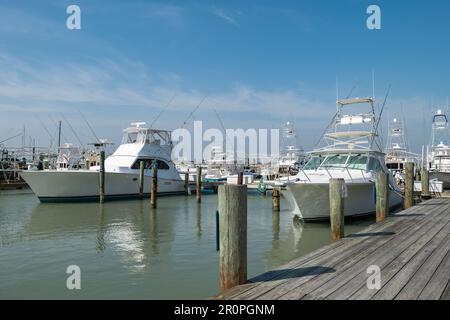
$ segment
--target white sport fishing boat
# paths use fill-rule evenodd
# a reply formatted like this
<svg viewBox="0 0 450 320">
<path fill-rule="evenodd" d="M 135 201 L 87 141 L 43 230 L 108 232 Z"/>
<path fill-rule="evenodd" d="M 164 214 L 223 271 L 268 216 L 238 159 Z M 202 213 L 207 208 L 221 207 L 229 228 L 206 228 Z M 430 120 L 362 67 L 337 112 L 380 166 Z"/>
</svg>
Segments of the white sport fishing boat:
<svg viewBox="0 0 450 320">
<path fill-rule="evenodd" d="M 419 155 L 413 153 L 408 150 L 408 144 L 406 139 L 404 123 L 401 119 L 394 118 L 389 122 L 388 131 L 388 139 L 385 151 L 385 162 L 387 167 L 395 178 L 396 183 L 400 186 L 404 181 L 404 177 L 405 163 L 410 162 L 414 163 L 416 168 L 419 166 Z"/>
<path fill-rule="evenodd" d="M 184 183 L 171 160 L 172 144 L 170 131 L 142 127 L 146 122 L 131 123 L 132 126 L 124 130 L 122 143 L 114 153 L 105 159 L 105 200 L 114 199 L 134 198 L 139 196 L 139 176 L 140 160 L 145 162 L 144 194 L 148 196 L 150 193 L 152 173 L 152 167 L 155 163 L 158 168 L 158 194 L 164 195 L 184 193 Z M 25 171 L 20 174 L 40 200 L 42 202 L 90 201 L 99 199 L 99 166 L 92 166 L 88 169 L 81 169 L 77 170 L 62 168 L 54 170 Z"/>
<path fill-rule="evenodd" d="M 310 152 L 310 159 L 303 169 L 294 177 L 290 177 L 283 181 L 286 187 L 284 194 L 293 207 L 294 214 L 305 220 L 324 220 L 329 219 L 330 212 L 329 203 L 329 178 L 344 178 L 346 188 L 344 206 L 344 213 L 345 217 L 367 215 L 375 212 L 375 196 L 374 183 L 376 172 L 389 172 L 385 164 L 384 155 L 381 151 L 381 143 L 377 133 L 378 122 L 374 108 L 374 100 L 370 98 L 354 98 L 337 101 L 337 112 L 320 142 L 325 145 Z M 390 190 L 389 195 L 389 204 L 392 209 L 402 203 L 401 191 L 393 181 L 392 176 L 389 175 Z M 353 114 L 347 113 L 351 107 L 356 108 L 357 112 Z M 361 105 L 368 106 L 365 111 Z"/>
<path fill-rule="evenodd" d="M 443 182 L 443 187 L 446 189 L 450 188 L 450 135 L 448 119 L 447 115 L 442 112 L 442 110 L 438 110 L 433 116 L 432 127 L 432 134 L 431 149 L 428 158 L 429 158 L 430 178 L 432 179 L 436 179 Z"/>
</svg>

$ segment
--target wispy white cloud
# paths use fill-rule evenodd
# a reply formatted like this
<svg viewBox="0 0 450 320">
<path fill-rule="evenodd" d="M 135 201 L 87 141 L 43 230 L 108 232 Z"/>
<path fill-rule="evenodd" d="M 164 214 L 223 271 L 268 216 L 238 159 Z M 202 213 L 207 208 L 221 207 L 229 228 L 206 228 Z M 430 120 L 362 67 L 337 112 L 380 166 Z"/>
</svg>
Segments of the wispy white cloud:
<svg viewBox="0 0 450 320">
<path fill-rule="evenodd" d="M 232 13 L 222 8 L 214 7 L 212 11 L 212 13 L 220 18 L 227 23 L 235 26 L 239 26 L 236 16 L 241 15 L 241 13 L 240 11 L 236 11 Z"/>
</svg>

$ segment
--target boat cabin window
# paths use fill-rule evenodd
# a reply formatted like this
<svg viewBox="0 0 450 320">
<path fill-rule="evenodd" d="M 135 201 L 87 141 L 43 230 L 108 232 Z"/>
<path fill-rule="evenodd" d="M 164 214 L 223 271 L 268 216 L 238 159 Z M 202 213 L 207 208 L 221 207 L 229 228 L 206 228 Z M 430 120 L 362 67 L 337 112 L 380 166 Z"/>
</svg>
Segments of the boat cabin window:
<svg viewBox="0 0 450 320">
<path fill-rule="evenodd" d="M 314 156 L 310 158 L 310 159 L 304 167 L 304 170 L 317 170 L 320 166 L 323 160 L 324 159 L 320 156 Z"/>
<path fill-rule="evenodd" d="M 342 155 L 338 154 L 336 155 L 329 155 L 322 164 L 321 167 L 328 168 L 344 168 L 348 158 L 348 155 Z"/>
<path fill-rule="evenodd" d="M 144 161 L 144 168 L 147 169 L 152 169 L 152 167 L 155 160 L 158 170 L 169 170 L 170 167 L 169 166 L 166 162 L 162 160 L 148 159 L 137 159 L 132 166 L 131 169 L 140 169 L 140 162 L 141 160 Z"/>
<path fill-rule="evenodd" d="M 351 155 L 347 165 L 347 168 L 351 169 L 366 170 L 367 166 L 367 156 L 357 155 Z"/>
<path fill-rule="evenodd" d="M 369 162 L 367 170 L 369 171 L 378 172 L 382 171 L 382 167 L 378 159 L 370 157 Z"/>
<path fill-rule="evenodd" d="M 136 143 L 138 138 L 138 133 L 136 132 L 125 132 L 123 136 L 122 143 L 123 144 Z"/>
</svg>

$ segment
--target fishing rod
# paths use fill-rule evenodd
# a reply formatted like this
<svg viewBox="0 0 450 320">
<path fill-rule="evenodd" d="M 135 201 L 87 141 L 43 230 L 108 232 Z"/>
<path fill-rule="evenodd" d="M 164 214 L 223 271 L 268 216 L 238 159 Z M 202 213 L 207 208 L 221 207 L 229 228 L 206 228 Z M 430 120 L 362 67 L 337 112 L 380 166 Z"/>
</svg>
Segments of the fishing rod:
<svg viewBox="0 0 450 320">
<path fill-rule="evenodd" d="M 40 123 L 50 138 L 50 149 L 52 148 L 53 144 L 54 136 L 52 136 L 48 129 L 41 119 L 37 116 L 38 119 Z"/>
<path fill-rule="evenodd" d="M 79 109 L 77 109 L 78 112 L 81 116 L 90 130 L 92 134 L 93 134 L 97 141 L 101 143 L 100 139 L 98 137 L 93 129 L 87 120 Z"/>
<path fill-rule="evenodd" d="M 209 94 L 210 93 L 207 93 L 200 102 L 189 115 L 183 123 L 181 127 L 182 129 L 186 125 L 188 120 L 192 117 L 195 112 L 202 104 L 206 99 Z"/>
<path fill-rule="evenodd" d="M 384 101 L 382 107 L 380 111 L 379 117 L 376 124 L 374 133 L 376 133 L 378 129 L 379 124 L 381 120 L 382 115 L 387 101 L 387 99 L 389 95 L 391 87 L 391 85 L 389 85 L 387 92 L 385 96 Z M 373 143 L 375 136 L 375 134 L 372 139 L 372 143 Z"/>
<path fill-rule="evenodd" d="M 0 141 L 0 144 L 13 139 L 15 138 L 23 135 L 22 131 L 21 133 L 18 134 L 8 138 L 4 140 Z"/>
<path fill-rule="evenodd" d="M 166 110 L 170 105 L 173 101 L 177 95 L 176 92 L 169 101 L 160 112 L 150 125 L 150 129 L 153 125 L 160 117 Z"/>
<path fill-rule="evenodd" d="M 70 123 L 62 113 L 60 113 L 60 114 L 63 119 L 68 125 L 73 134 L 80 144 L 81 147 L 84 147 L 84 144 L 83 143 L 74 129 L 71 125 Z"/>
</svg>

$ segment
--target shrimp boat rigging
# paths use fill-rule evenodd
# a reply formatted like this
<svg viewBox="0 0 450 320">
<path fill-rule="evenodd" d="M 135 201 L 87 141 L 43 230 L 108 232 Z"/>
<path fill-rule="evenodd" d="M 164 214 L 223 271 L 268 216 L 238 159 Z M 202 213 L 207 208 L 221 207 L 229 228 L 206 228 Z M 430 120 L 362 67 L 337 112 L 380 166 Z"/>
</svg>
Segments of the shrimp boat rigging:
<svg viewBox="0 0 450 320">
<path fill-rule="evenodd" d="M 131 123 L 132 126 L 124 130 L 122 143 L 113 154 L 105 159 L 105 200 L 131 198 L 139 197 L 139 174 L 140 162 L 144 161 L 145 166 L 144 175 L 144 195 L 150 195 L 152 172 L 152 166 L 156 165 L 158 169 L 158 195 L 184 194 L 184 183 L 171 160 L 172 143 L 170 131 L 142 127 L 146 122 Z M 21 172 L 22 176 L 41 202 L 91 201 L 99 199 L 99 166 L 92 166 L 88 168 L 82 169 L 59 168 L 55 170 L 32 170 Z"/>
<path fill-rule="evenodd" d="M 297 175 L 279 181 L 287 187 L 283 192 L 294 209 L 294 214 L 305 220 L 328 220 L 330 215 L 329 198 L 329 179 L 334 178 L 343 178 L 346 186 L 344 212 L 345 217 L 367 215 L 375 212 L 374 191 L 374 185 L 375 175 L 379 172 L 389 173 L 388 169 L 385 164 L 384 154 L 381 150 L 381 142 L 377 133 L 378 121 L 375 112 L 373 98 L 352 98 L 337 101 L 337 112 L 320 141 L 318 147 L 309 153 L 310 159 Z M 389 201 L 390 207 L 398 206 L 402 201 L 400 191 L 389 174 Z M 356 109 L 356 113 L 349 114 L 349 109 Z"/>
</svg>

